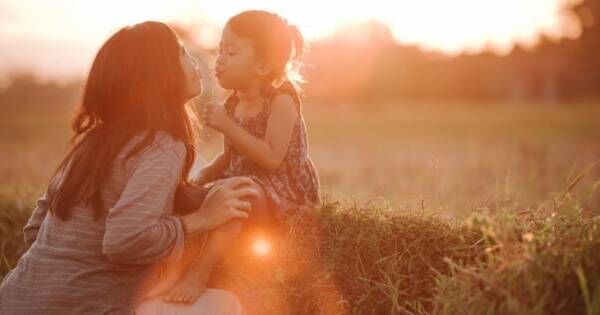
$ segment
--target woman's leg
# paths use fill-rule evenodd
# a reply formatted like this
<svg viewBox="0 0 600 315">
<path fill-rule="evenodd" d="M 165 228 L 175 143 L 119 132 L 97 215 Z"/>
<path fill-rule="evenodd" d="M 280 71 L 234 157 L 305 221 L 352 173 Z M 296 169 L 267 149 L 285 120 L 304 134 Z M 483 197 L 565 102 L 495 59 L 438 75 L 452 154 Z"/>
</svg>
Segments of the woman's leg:
<svg viewBox="0 0 600 315">
<path fill-rule="evenodd" d="M 137 306 L 135 312 L 140 315 L 229 315 L 244 315 L 245 311 L 242 306 L 238 298 L 232 293 L 228 291 L 216 289 L 206 289 L 193 304 L 185 304 L 165 302 L 161 297 L 158 297 L 143 301 L 140 305 Z"/>
<path fill-rule="evenodd" d="M 179 281 L 174 286 L 164 297 L 164 301 L 173 302 L 191 303 L 196 300 L 205 289 L 213 268 L 227 253 L 237 239 L 245 223 L 239 219 L 235 219 L 221 226 L 210 233 L 204 249 L 195 257 L 187 267 Z M 267 222 L 271 219 L 271 214 L 265 194 L 261 186 L 255 183 L 253 187 L 259 192 L 259 197 L 252 201 L 252 209 L 248 224 L 255 225 Z"/>
</svg>

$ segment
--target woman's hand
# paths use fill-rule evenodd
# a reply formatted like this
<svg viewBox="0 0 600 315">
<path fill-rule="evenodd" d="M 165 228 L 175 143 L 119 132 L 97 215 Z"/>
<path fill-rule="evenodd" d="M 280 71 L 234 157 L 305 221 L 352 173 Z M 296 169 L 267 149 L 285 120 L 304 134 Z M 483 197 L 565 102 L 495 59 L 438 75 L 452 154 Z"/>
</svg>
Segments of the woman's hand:
<svg viewBox="0 0 600 315">
<path fill-rule="evenodd" d="M 228 115 L 224 105 L 217 102 L 208 102 L 205 106 L 203 113 L 203 123 L 216 130 L 222 133 L 224 133 L 229 125 L 232 121 Z"/>
<path fill-rule="evenodd" d="M 182 222 L 185 226 L 188 233 L 192 235 L 211 230 L 223 224 L 232 219 L 244 219 L 248 218 L 248 213 L 251 209 L 251 202 L 242 199 L 245 198 L 258 198 L 258 191 L 250 187 L 254 183 L 250 178 L 242 177 L 233 177 L 216 182 L 209 191 L 199 210 L 187 215 L 181 217 Z"/>
</svg>

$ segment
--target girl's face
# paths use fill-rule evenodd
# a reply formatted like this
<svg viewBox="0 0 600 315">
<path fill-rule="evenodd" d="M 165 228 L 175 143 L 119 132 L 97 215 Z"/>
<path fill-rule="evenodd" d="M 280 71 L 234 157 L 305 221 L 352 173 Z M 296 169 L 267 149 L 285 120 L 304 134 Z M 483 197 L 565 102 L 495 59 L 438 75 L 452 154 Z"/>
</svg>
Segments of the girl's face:
<svg viewBox="0 0 600 315">
<path fill-rule="evenodd" d="M 180 48 L 180 61 L 186 81 L 186 89 L 188 97 L 192 98 L 201 94 L 202 92 L 202 78 L 197 60 L 189 53 L 185 46 L 181 45 Z"/>
<path fill-rule="evenodd" d="M 257 86 L 262 79 L 261 78 L 267 72 L 265 68 L 258 60 L 253 46 L 251 40 L 238 36 L 228 25 L 223 29 L 215 71 L 215 75 L 220 85 L 226 89 L 245 89 Z"/>
</svg>

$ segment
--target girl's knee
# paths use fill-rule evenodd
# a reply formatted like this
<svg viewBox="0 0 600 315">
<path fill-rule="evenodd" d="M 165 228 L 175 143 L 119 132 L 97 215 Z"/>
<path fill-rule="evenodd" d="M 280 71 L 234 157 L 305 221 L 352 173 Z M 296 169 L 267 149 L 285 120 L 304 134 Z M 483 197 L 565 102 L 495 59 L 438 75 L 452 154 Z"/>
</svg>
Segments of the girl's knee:
<svg viewBox="0 0 600 315">
<path fill-rule="evenodd" d="M 258 197 L 251 200 L 252 206 L 252 210 L 250 214 L 251 218 L 260 220 L 268 217 L 270 212 L 268 199 L 264 190 L 261 185 L 256 183 L 252 183 L 252 188 L 258 192 Z"/>
<path fill-rule="evenodd" d="M 233 219 L 220 226 L 215 230 L 212 232 L 224 233 L 232 235 L 239 235 L 243 226 L 243 221 L 240 219 Z"/>
</svg>

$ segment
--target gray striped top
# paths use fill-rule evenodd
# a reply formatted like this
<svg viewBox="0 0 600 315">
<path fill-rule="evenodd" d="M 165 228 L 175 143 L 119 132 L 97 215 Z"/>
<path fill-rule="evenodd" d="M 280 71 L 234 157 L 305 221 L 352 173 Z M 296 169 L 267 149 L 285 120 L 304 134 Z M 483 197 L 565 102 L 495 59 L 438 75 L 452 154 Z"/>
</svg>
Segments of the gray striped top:
<svg viewBox="0 0 600 315">
<path fill-rule="evenodd" d="M 99 221 L 93 221 L 93 208 L 80 205 L 73 208 L 70 219 L 63 222 L 48 211 L 48 202 L 45 195 L 37 201 L 37 205 L 23 230 L 25 242 L 31 247 L 22 255 L 15 267 L 4 278 L 0 286 L 0 314 L 134 314 L 134 309 L 148 288 L 158 277 L 158 272 L 166 257 L 180 257 L 183 253 L 183 232 L 180 219 L 173 214 L 172 204 L 175 190 L 179 181 L 185 157 L 185 145 L 160 131 L 151 145 L 122 165 L 121 161 L 132 145 L 142 137 L 137 136 L 118 154 L 106 184 L 102 189 L 102 196 L 106 209 Z"/>
</svg>

